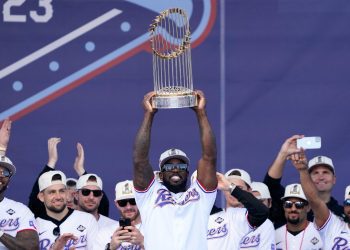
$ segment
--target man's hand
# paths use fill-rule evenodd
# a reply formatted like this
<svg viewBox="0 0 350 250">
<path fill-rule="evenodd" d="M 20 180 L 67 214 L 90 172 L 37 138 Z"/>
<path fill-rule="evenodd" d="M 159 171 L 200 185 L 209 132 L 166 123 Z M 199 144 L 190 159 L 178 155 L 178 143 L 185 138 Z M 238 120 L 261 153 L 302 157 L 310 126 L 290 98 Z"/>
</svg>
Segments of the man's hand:
<svg viewBox="0 0 350 250">
<path fill-rule="evenodd" d="M 152 105 L 152 97 L 156 95 L 156 92 L 152 91 L 148 93 L 144 96 L 143 103 L 143 105 L 145 112 L 148 112 L 153 114 L 157 112 L 157 109 L 153 108 Z"/>
<path fill-rule="evenodd" d="M 135 245 L 143 246 L 144 242 L 144 237 L 138 229 L 134 226 L 128 226 L 124 228 L 128 230 L 129 230 L 130 236 L 131 238 L 129 242 Z"/>
<path fill-rule="evenodd" d="M 12 120 L 11 122 L 8 118 L 4 120 L 0 129 L 0 151 L 2 151 L 6 152 L 6 151 L 10 137 L 11 127 Z"/>
<path fill-rule="evenodd" d="M 302 149 L 299 153 L 292 154 L 290 157 L 291 161 L 295 168 L 299 171 L 303 170 L 307 170 L 308 168 L 308 164 L 307 159 L 305 153 L 306 152 Z"/>
<path fill-rule="evenodd" d="M 76 241 L 79 239 L 71 233 L 65 233 L 60 236 L 59 237 L 51 247 L 50 250 L 61 250 L 65 249 L 65 245 L 67 244 L 68 240 Z M 73 250 L 76 248 L 73 246 L 68 248 L 70 249 L 68 250 Z"/>
<path fill-rule="evenodd" d="M 218 189 L 222 191 L 228 191 L 231 189 L 229 188 L 231 183 L 228 181 L 224 175 L 218 172 L 217 171 L 216 175 L 218 182 Z"/>
<path fill-rule="evenodd" d="M 131 236 L 130 232 L 122 227 L 119 227 L 113 234 L 111 239 L 110 246 L 111 249 L 116 249 L 120 247 L 122 242 L 130 242 L 131 238 Z"/>
<path fill-rule="evenodd" d="M 48 140 L 48 161 L 47 166 L 48 166 L 54 169 L 56 165 L 58 159 L 57 144 L 61 142 L 61 138 L 53 137 Z"/>
<path fill-rule="evenodd" d="M 77 155 L 75 159 L 74 166 L 73 166 L 75 170 L 78 175 L 79 176 L 83 175 L 85 171 L 84 166 L 84 161 L 85 159 L 83 146 L 78 141 L 77 146 Z"/>
<path fill-rule="evenodd" d="M 206 100 L 204 94 L 201 90 L 195 90 L 194 93 L 196 95 L 197 99 L 197 106 L 194 106 L 193 108 L 195 111 L 200 110 L 204 110 L 206 105 Z"/>
<path fill-rule="evenodd" d="M 298 149 L 297 146 L 297 139 L 300 139 L 304 137 L 304 135 L 293 135 L 293 136 L 289 138 L 285 141 L 281 147 L 280 151 L 280 155 L 283 156 L 286 160 L 290 158 L 288 157 L 293 154 L 295 154 L 301 152 L 301 149 Z"/>
</svg>

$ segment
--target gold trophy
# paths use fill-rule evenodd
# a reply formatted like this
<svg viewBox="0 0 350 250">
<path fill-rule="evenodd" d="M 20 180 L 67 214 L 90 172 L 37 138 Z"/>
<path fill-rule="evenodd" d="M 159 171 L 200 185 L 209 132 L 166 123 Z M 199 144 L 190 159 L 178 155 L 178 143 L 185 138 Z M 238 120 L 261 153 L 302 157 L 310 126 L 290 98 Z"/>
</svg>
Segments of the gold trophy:
<svg viewBox="0 0 350 250">
<path fill-rule="evenodd" d="M 162 12 L 156 17 L 149 30 L 151 37 L 151 46 L 153 53 L 153 67 L 154 89 L 156 93 L 152 100 L 152 104 L 154 108 L 164 109 L 177 108 L 192 107 L 197 105 L 196 95 L 193 90 L 192 69 L 190 43 L 190 32 L 188 19 L 185 11 L 179 8 L 172 8 Z"/>
</svg>

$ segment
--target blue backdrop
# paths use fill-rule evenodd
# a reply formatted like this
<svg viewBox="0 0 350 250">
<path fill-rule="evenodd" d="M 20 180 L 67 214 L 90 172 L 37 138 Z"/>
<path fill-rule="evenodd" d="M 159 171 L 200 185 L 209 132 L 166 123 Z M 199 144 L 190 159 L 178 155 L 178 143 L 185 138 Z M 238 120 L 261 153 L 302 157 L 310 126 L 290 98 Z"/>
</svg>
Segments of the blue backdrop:
<svg viewBox="0 0 350 250">
<path fill-rule="evenodd" d="M 47 162 L 47 139 L 54 136 L 60 137 L 58 169 L 62 170 L 70 177 L 76 177 L 73 167 L 77 142 L 81 142 L 85 150 L 87 171 L 96 173 L 103 178 L 105 190 L 112 202 L 116 182 L 132 178 L 132 144 L 143 115 L 141 103 L 144 94 L 153 89 L 152 66 L 148 29 L 150 23 L 159 12 L 170 7 L 179 7 L 185 9 L 189 15 L 192 35 L 192 62 L 195 88 L 203 90 L 207 97 L 208 115 L 216 135 L 218 148 L 218 170 L 224 172 L 231 168 L 242 168 L 248 171 L 254 180 L 261 181 L 284 140 L 296 133 L 322 137 L 322 149 L 308 151 L 309 158 L 321 154 L 327 155 L 333 159 L 337 175 L 336 198 L 342 201 L 345 186 L 350 184 L 347 177 L 350 146 L 349 119 L 348 115 L 350 95 L 348 62 L 350 58 L 349 41 L 350 2 L 345 0 L 264 0 L 191 0 L 131 0 L 85 1 L 81 0 L 21 1 L 8 0 L 2 2 L 2 19 L 0 23 L 0 120 L 10 117 L 14 122 L 8 153 L 19 171 L 11 182 L 7 195 L 26 204 L 34 180 Z M 193 110 L 187 109 L 173 110 L 160 110 L 155 117 L 152 137 L 151 160 L 156 170 L 159 154 L 169 147 L 180 147 L 191 157 L 193 170 L 200 155 L 199 133 Z M 298 174 L 289 164 L 285 172 L 284 183 L 298 182 Z M 111 208 L 111 217 L 115 214 L 116 208 Z"/>
</svg>

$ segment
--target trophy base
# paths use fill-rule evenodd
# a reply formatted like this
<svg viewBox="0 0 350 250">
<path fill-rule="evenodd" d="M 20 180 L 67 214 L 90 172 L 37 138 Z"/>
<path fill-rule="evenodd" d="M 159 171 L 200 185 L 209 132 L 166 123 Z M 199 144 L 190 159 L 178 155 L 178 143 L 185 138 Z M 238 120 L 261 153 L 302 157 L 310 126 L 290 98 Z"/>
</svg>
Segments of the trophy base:
<svg viewBox="0 0 350 250">
<path fill-rule="evenodd" d="M 197 105 L 197 99 L 195 95 L 181 95 L 177 96 L 156 96 L 152 98 L 152 105 L 154 108 L 161 109 L 185 108 L 189 107 L 193 107 Z"/>
</svg>

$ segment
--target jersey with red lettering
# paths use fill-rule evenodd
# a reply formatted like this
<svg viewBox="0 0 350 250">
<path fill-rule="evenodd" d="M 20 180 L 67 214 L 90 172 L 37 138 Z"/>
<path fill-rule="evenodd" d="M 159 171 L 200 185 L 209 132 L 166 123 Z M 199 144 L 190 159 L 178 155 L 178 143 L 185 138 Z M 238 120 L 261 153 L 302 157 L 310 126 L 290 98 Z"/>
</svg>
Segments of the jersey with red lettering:
<svg viewBox="0 0 350 250">
<path fill-rule="evenodd" d="M 107 226 L 108 227 L 101 228 L 101 226 L 94 244 L 94 250 L 98 250 L 105 249 L 105 245 L 106 247 L 107 243 L 110 243 L 112 235 L 119 227 L 119 222 L 116 221 L 116 224 Z M 116 250 L 140 250 L 142 249 L 141 246 L 137 245 L 130 244 L 130 245 L 123 247 L 125 246 L 121 246 Z M 137 224 L 135 227 L 141 231 L 140 228 L 141 224 Z"/>
<path fill-rule="evenodd" d="M 240 244 L 240 249 L 249 250 L 267 250 L 269 249 L 274 250 L 275 248 L 275 230 L 272 222 L 271 222 L 268 218 L 263 224 L 251 231 L 241 239 Z"/>
<path fill-rule="evenodd" d="M 218 212 L 210 215 L 208 223 L 207 239 L 208 245 L 208 250 L 214 250 L 221 249 L 223 250 L 228 249 L 239 249 L 239 245 L 241 238 L 253 229 L 250 225 L 247 219 L 247 210 L 244 208 L 234 208 L 230 207 L 223 211 Z"/>
<path fill-rule="evenodd" d="M 149 187 L 143 191 L 136 190 L 135 195 L 136 202 L 141 214 L 145 249 L 160 250 L 166 249 L 168 250 L 207 249 L 207 244 L 206 235 L 209 215 L 216 198 L 216 189 L 209 191 L 202 187 L 198 181 L 194 181 L 191 185 L 185 192 L 177 193 L 172 193 L 161 183 L 153 179 Z"/>
<path fill-rule="evenodd" d="M 73 246 L 77 249 L 84 250 L 89 250 L 93 249 L 93 242 L 95 239 L 98 232 L 98 225 L 96 220 L 94 216 L 89 213 L 84 212 L 75 210 L 69 210 L 69 212 L 60 222 L 48 216 L 44 216 L 43 218 L 38 217 L 37 220 L 39 235 L 39 248 L 42 250 L 49 250 L 52 245 L 58 237 L 64 233 L 71 233 L 79 239 L 77 241 L 69 240 L 66 244 L 65 249 L 68 249 Z"/>
<path fill-rule="evenodd" d="M 318 229 L 322 238 L 325 243 L 324 249 L 350 249 L 350 231 L 349 227 L 347 223 L 341 220 L 335 215 L 331 212 L 330 212 L 328 218 L 326 222 L 323 226 Z"/>
<path fill-rule="evenodd" d="M 21 203 L 7 198 L 4 198 L 0 203 L 0 229 L 5 233 L 15 237 L 19 231 L 28 230 L 32 230 L 37 231 L 37 227 L 35 219 L 33 214 L 28 207 Z M 4 245 L 0 242 L 0 250 L 7 249 Z"/>
<path fill-rule="evenodd" d="M 304 230 L 300 232 L 296 235 L 291 234 L 287 229 L 285 225 L 275 230 L 275 234 L 276 246 L 276 250 L 295 250 L 306 249 L 310 250 L 329 249 L 327 248 L 323 248 L 323 242 L 319 233 L 311 222 L 310 222 Z"/>
</svg>

